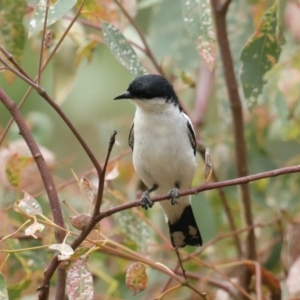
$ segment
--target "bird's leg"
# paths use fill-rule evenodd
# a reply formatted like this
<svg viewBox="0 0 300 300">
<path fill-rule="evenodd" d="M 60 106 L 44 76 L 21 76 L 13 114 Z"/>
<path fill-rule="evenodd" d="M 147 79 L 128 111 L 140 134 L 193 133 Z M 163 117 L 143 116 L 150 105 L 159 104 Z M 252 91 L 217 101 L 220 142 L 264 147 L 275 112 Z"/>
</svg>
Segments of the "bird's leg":
<svg viewBox="0 0 300 300">
<path fill-rule="evenodd" d="M 140 201 L 140 205 L 145 209 L 151 208 L 154 204 L 150 197 L 150 193 L 154 191 L 158 188 L 158 185 L 156 184 L 154 184 L 151 188 L 147 190 L 143 193 L 141 198 Z"/>
<path fill-rule="evenodd" d="M 169 198 L 170 196 L 171 204 L 173 205 L 178 204 L 177 200 L 179 197 L 179 187 L 180 189 L 179 183 L 175 183 L 175 187 L 170 190 L 168 194 Z"/>
</svg>

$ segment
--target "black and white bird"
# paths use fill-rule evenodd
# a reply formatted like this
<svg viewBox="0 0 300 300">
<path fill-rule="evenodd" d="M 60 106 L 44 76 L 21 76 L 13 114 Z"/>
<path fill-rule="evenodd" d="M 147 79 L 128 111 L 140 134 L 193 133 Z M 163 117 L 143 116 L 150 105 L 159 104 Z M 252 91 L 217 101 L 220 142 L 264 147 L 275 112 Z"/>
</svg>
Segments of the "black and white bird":
<svg viewBox="0 0 300 300">
<path fill-rule="evenodd" d="M 196 146 L 195 135 L 191 121 L 181 108 L 172 85 L 162 76 L 150 74 L 137 77 L 131 83 L 125 92 L 114 98 L 114 100 L 129 99 L 136 105 L 136 112 L 129 136 L 129 144 L 133 151 L 133 165 L 138 175 L 149 189 L 142 194 L 141 205 L 145 209 L 153 207 L 153 203 L 149 194 L 154 191 L 161 195 L 166 194 L 170 195 L 170 200 L 160 201 L 169 228 L 172 245 L 176 248 L 188 245 L 202 245 L 202 239 L 192 209 L 190 196 L 184 196 L 179 198 L 178 193 L 179 189 L 190 188 L 193 179 L 196 166 L 195 156 L 196 152 Z"/>
</svg>

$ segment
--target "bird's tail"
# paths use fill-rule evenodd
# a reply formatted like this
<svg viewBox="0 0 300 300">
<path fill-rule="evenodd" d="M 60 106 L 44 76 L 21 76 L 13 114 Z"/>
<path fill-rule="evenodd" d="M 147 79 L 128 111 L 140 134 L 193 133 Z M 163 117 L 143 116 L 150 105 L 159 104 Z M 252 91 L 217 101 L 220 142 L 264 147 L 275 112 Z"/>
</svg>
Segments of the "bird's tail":
<svg viewBox="0 0 300 300">
<path fill-rule="evenodd" d="M 191 205 L 189 205 L 184 208 L 183 212 L 177 222 L 172 223 L 168 222 L 170 235 L 172 244 L 175 247 L 183 247 L 187 245 L 196 246 L 202 246 L 202 238 L 195 219 L 192 209 Z"/>
</svg>

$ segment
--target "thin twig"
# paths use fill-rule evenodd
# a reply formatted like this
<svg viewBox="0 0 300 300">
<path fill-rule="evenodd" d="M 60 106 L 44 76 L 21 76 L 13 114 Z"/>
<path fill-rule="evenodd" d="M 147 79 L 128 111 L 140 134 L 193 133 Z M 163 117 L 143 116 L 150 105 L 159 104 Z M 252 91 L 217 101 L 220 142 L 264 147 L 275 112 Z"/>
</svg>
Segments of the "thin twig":
<svg viewBox="0 0 300 300">
<path fill-rule="evenodd" d="M 43 72 L 49 63 L 61 44 L 73 25 L 80 14 L 82 8 L 86 0 L 82 0 L 81 4 L 78 9 L 74 17 L 65 31 L 58 42 L 49 56 L 46 61 L 41 70 L 41 72 Z M 0 138 L 0 145 L 1 145 L 11 126 L 13 122 L 13 118 L 11 118 L 4 129 Z M 18 105 L 18 109 L 20 109 L 23 105 L 28 97 L 33 88 L 31 85 L 27 90 L 23 97 Z M 25 71 L 25 74 L 23 70 L 18 64 L 16 65 L 15 65 L 20 72 L 20 73 L 29 78 L 30 78 Z M 37 81 L 37 75 L 34 80 L 32 81 Z M 12 56 L 11 54 L 8 55 Z"/>
<path fill-rule="evenodd" d="M 198 273 L 188 272 L 187 270 L 186 275 L 187 277 L 191 279 L 197 280 L 202 282 L 206 282 L 212 286 L 219 288 L 225 291 L 235 299 L 237 295 L 236 294 L 235 289 L 233 289 L 231 283 L 215 278 L 211 277 L 207 277 L 199 274 Z M 176 274 L 180 273 L 178 272 L 180 271 L 175 271 Z"/>
<path fill-rule="evenodd" d="M 5 49 L 0 45 L 0 50 L 11 63 L 17 68 L 19 72 L 25 76 L 25 77 L 30 78 L 30 77 L 26 72 L 18 63 L 14 58 L 15 57 L 11 54 Z M 1 141 L 0 143 L 1 145 Z"/>
<path fill-rule="evenodd" d="M 182 271 L 182 274 L 186 281 L 187 281 L 186 274 L 185 275 L 186 271 L 183 266 L 181 256 L 180 258 L 180 254 L 179 251 L 177 247 L 174 248 L 174 249 L 177 256 L 180 267 Z"/>
<path fill-rule="evenodd" d="M 165 292 L 172 281 L 172 279 L 170 276 L 169 278 L 164 285 L 161 291 L 161 293 L 164 293 Z M 178 270 L 180 266 L 180 264 L 178 260 L 177 264 L 174 269 L 173 271 L 176 275 L 176 273 Z"/>
<path fill-rule="evenodd" d="M 40 84 L 42 68 L 43 58 L 44 47 L 45 39 L 47 24 L 48 15 L 49 9 L 49 4 L 50 6 L 49 0 L 47 0 L 46 3 L 45 15 L 43 27 L 42 36 L 40 51 L 39 60 L 38 66 L 37 79 L 36 81 L 39 86 Z"/>
<path fill-rule="evenodd" d="M 129 14 L 118 0 L 114 0 L 114 1 L 122 11 L 126 17 L 135 29 L 136 30 L 144 45 L 146 53 L 149 58 L 152 62 L 158 72 L 163 75 L 163 71 L 161 67 L 157 61 L 150 48 L 143 33 L 135 21 Z"/>
<path fill-rule="evenodd" d="M 238 235 L 244 232 L 246 232 L 253 229 L 254 228 L 260 228 L 267 227 L 279 221 L 278 217 L 266 223 L 261 223 L 255 224 L 252 226 L 246 227 L 238 230 L 227 232 L 229 233 L 222 234 L 213 239 L 206 243 L 200 248 L 193 253 L 189 254 L 183 261 L 189 260 L 190 258 L 194 256 L 198 256 L 202 253 L 210 246 L 224 239 L 231 237 L 235 235 Z"/>
<path fill-rule="evenodd" d="M 99 214 L 101 206 L 103 196 L 105 177 L 106 169 L 108 164 L 110 155 L 112 150 L 115 143 L 115 138 L 117 134 L 117 133 L 115 130 L 110 139 L 109 145 L 106 158 L 102 169 L 102 172 L 99 179 L 99 183 L 97 197 L 95 206 L 92 218 L 94 218 Z"/>
</svg>

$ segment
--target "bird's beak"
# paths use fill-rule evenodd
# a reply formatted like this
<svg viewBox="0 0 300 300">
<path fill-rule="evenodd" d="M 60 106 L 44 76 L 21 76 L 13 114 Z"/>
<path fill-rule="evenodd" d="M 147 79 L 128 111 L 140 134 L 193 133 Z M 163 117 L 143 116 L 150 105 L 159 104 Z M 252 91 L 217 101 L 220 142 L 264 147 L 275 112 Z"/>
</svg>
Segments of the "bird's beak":
<svg viewBox="0 0 300 300">
<path fill-rule="evenodd" d="M 131 95 L 130 92 L 127 91 L 123 93 L 114 98 L 113 100 L 127 99 L 131 99 Z"/>
</svg>

